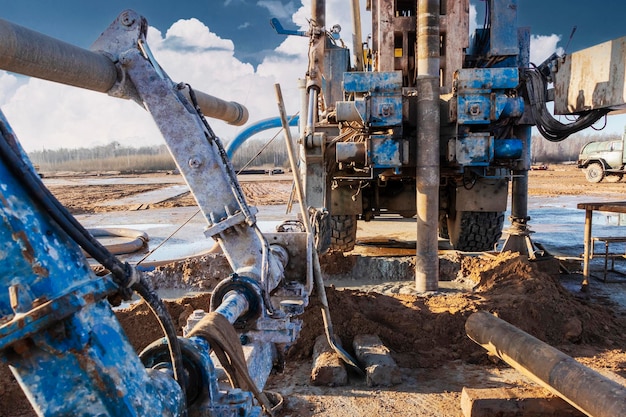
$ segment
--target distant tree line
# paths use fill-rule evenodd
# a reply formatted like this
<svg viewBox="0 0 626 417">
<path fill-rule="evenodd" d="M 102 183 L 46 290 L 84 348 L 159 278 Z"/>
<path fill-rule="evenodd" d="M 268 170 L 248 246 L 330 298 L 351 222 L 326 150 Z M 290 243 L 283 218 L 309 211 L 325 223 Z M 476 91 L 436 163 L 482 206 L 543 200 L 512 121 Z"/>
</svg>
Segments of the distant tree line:
<svg viewBox="0 0 626 417">
<path fill-rule="evenodd" d="M 165 144 L 161 145 L 139 147 L 125 146 L 116 141 L 105 145 L 86 148 L 64 148 L 29 152 L 29 157 L 34 164 L 39 165 L 40 170 L 46 172 L 69 171 L 120 171 L 125 172 L 173 170 L 177 167 Z M 287 154 L 283 140 L 269 140 L 253 139 L 244 143 L 235 153 L 232 159 L 233 166 L 236 170 L 244 168 L 259 167 L 279 167 L 286 168 L 289 163 Z"/>
<path fill-rule="evenodd" d="M 575 134 L 560 142 L 551 142 L 540 135 L 533 135 L 531 142 L 531 157 L 533 163 L 559 163 L 576 161 L 581 148 L 588 142 L 597 141 L 619 140 L 621 136 L 617 134 L 607 134 L 599 131 L 591 133 L 588 132 Z"/>
<path fill-rule="evenodd" d="M 29 152 L 29 156 L 34 163 L 40 166 L 41 171 L 147 171 L 174 170 L 176 166 L 166 146 L 160 145 L 139 147 L 123 146 L 118 141 L 105 145 L 86 148 L 45 150 Z M 533 135 L 531 142 L 531 155 L 532 163 L 559 163 L 576 161 L 581 147 L 591 141 L 613 140 L 620 139 L 620 135 L 614 134 L 599 133 L 579 133 L 559 142 L 551 142 L 539 135 Z M 275 140 L 252 139 L 246 142 L 235 152 L 232 161 L 235 170 L 263 167 L 265 168 L 274 167 L 287 168 L 289 164 L 287 152 L 282 137 Z"/>
</svg>

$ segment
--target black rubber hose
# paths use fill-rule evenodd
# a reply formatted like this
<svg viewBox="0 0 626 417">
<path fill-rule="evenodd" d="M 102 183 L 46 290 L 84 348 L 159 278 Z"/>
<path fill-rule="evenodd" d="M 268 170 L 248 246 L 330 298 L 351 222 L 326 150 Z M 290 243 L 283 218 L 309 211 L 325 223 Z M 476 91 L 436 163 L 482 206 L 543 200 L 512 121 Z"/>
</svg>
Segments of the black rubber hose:
<svg viewBox="0 0 626 417">
<path fill-rule="evenodd" d="M 113 255 L 84 228 L 51 193 L 43 184 L 40 179 L 26 162 L 21 157 L 20 147 L 15 138 L 8 130 L 5 125 L 1 122 L 0 131 L 5 139 L 0 142 L 0 152 L 5 163 L 29 193 L 31 197 L 42 207 L 63 230 L 87 252 L 113 274 L 115 282 L 123 288 L 128 287 L 130 277 L 128 264 L 123 263 Z"/>
<path fill-rule="evenodd" d="M 554 118 L 546 108 L 547 84 L 546 80 L 538 69 L 530 68 L 524 71 L 526 82 L 527 95 L 530 102 L 530 109 L 539 132 L 548 140 L 554 142 L 562 141 L 572 134 L 591 126 L 597 121 L 609 113 L 611 109 L 599 109 L 591 110 L 582 114 L 573 122 L 564 124 Z"/>
</svg>

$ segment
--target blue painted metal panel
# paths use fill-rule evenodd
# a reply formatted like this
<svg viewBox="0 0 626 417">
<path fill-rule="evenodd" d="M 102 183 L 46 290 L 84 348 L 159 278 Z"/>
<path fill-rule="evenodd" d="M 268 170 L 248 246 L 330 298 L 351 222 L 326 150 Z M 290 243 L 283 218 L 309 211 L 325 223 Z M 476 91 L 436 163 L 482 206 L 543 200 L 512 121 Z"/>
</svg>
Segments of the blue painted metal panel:
<svg viewBox="0 0 626 417">
<path fill-rule="evenodd" d="M 75 416 L 139 416 L 147 415 L 178 416 L 184 406 L 183 395 L 178 383 L 166 375 L 159 373 L 149 375 L 135 353 L 104 297 L 115 289 L 109 278 L 100 278 L 93 273 L 80 249 L 51 219 L 45 210 L 36 204 L 14 174 L 4 163 L 0 163 L 0 286 L 0 347 L 14 347 L 20 349 L 5 349 L 13 354 L 0 358 L 11 366 L 12 371 L 39 415 L 46 416 L 70 415 Z M 10 131 L 11 140 L 2 133 L 0 140 L 13 143 L 13 135 Z M 0 122 L 8 128 L 8 123 L 0 111 Z M 18 143 L 14 142 L 23 158 L 27 158 Z M 22 343 L 27 336 L 30 343 Z"/>
<path fill-rule="evenodd" d="M 492 108 L 492 104 L 490 99 L 490 95 L 482 94 L 459 94 L 458 98 L 457 113 L 457 122 L 460 124 L 489 124 L 491 120 Z"/>
<path fill-rule="evenodd" d="M 472 68 L 470 69 L 462 69 L 458 71 L 458 89 L 461 93 L 464 90 L 482 90 L 487 91 L 495 89 L 515 89 L 519 84 L 519 72 L 517 68 Z"/>
<path fill-rule="evenodd" d="M 517 4 L 518 0 L 496 0 L 491 2 L 491 14 L 497 18 L 491 18 L 490 33 L 490 46 L 488 56 L 494 56 L 517 55 L 519 50 L 518 45 Z"/>
<path fill-rule="evenodd" d="M 488 166 L 493 159 L 494 154 L 493 137 L 491 137 L 486 133 L 476 133 L 466 137 L 457 139 L 455 145 L 455 156 L 458 163 L 463 166 Z"/>
<path fill-rule="evenodd" d="M 370 159 L 375 168 L 394 168 L 402 166 L 401 144 L 400 141 L 394 139 L 388 136 L 372 136 L 371 141 Z"/>
<path fill-rule="evenodd" d="M 344 73 L 343 87 L 344 91 L 349 93 L 366 92 L 388 92 L 396 90 L 401 90 L 402 86 L 402 74 L 399 70 L 392 72 L 348 72 Z"/>
<path fill-rule="evenodd" d="M 524 110 L 524 106 L 523 99 L 518 97 L 508 97 L 498 93 L 488 94 L 460 94 L 458 95 L 457 116 L 457 122 L 460 124 L 488 124 L 503 117 L 518 117 L 522 115 Z"/>
<path fill-rule="evenodd" d="M 521 158 L 523 151 L 523 144 L 522 140 L 518 139 L 496 139 L 494 142 L 494 157 L 497 159 L 517 159 Z"/>
<path fill-rule="evenodd" d="M 372 95 L 369 101 L 369 108 L 370 112 L 368 120 L 370 125 L 375 127 L 398 126 L 402 125 L 402 97 L 399 95 L 387 96 L 389 95 Z"/>
</svg>

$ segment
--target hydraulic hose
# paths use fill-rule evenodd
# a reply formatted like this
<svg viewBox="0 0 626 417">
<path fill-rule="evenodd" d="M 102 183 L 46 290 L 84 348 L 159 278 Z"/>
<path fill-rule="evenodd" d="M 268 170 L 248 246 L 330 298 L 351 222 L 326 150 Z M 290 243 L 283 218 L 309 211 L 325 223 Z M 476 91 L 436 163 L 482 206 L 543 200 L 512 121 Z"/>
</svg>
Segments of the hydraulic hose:
<svg viewBox="0 0 626 417">
<path fill-rule="evenodd" d="M 591 126 L 597 121 L 610 112 L 610 109 L 600 109 L 592 110 L 582 115 L 576 121 L 566 124 L 561 123 L 552 116 L 546 107 L 547 84 L 545 79 L 539 70 L 535 68 L 530 68 L 525 71 L 526 81 L 526 87 L 531 110 L 533 117 L 538 129 L 543 136 L 550 141 L 555 142 L 562 141 L 572 134 Z"/>
<path fill-rule="evenodd" d="M 122 243 L 118 243 L 105 245 L 105 248 L 110 252 L 115 255 L 134 253 L 144 248 L 149 239 L 147 233 L 139 230 L 124 228 L 88 228 L 87 230 L 94 238 L 105 237 L 113 237 L 126 238 L 130 239 Z"/>
</svg>

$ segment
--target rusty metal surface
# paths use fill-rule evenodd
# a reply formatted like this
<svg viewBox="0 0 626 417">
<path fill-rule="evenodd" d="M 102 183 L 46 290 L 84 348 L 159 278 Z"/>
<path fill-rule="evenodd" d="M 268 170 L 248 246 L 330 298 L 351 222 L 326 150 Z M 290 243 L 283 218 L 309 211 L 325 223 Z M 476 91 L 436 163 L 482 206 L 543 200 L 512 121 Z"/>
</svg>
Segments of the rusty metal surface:
<svg viewBox="0 0 626 417">
<path fill-rule="evenodd" d="M 465 326 L 467 335 L 493 355 L 499 357 L 524 375 L 528 376 L 545 388 L 562 398 L 581 411 L 590 416 L 603 417 L 626 415 L 626 388 L 591 369 L 584 366 L 569 356 L 489 313 L 482 311 L 470 315 Z"/>
<path fill-rule="evenodd" d="M 0 19 L 0 68 L 4 70 L 101 92 L 108 92 L 116 82 L 117 74 L 114 63 L 106 56 L 65 43 L 28 29 Z"/>
<path fill-rule="evenodd" d="M 621 109 L 626 108 L 626 37 L 622 37 L 567 55 L 559 65 L 556 77 L 554 110 L 555 114 L 568 114 L 602 108 Z"/>
</svg>

